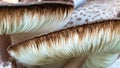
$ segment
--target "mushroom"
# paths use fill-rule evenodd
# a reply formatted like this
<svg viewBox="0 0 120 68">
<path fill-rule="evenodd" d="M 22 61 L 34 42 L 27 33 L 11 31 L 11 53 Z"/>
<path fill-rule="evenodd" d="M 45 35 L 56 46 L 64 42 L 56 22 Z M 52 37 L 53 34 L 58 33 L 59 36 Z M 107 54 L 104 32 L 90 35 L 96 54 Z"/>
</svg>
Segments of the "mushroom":
<svg viewBox="0 0 120 68">
<path fill-rule="evenodd" d="M 107 20 L 105 21 L 99 22 L 97 23 L 89 24 L 78 26 L 73 27 L 66 29 L 65 29 L 51 33 L 38 37 L 36 37 L 32 39 L 27 40 L 21 43 L 19 43 L 15 45 L 10 46 L 8 49 L 9 54 L 15 59 L 20 62 L 27 65 L 43 65 L 47 64 L 54 63 L 61 61 L 67 60 L 74 57 L 80 56 L 80 57 L 84 56 L 88 56 L 85 62 L 82 67 L 83 68 L 89 68 L 93 67 L 98 68 L 104 68 L 110 65 L 111 64 L 118 58 L 120 50 L 120 28 L 119 30 L 120 24 L 120 20 Z"/>
<path fill-rule="evenodd" d="M 62 25 L 68 24 L 66 23 L 70 20 L 73 9 L 73 4 L 71 2 L 53 1 L 43 1 L 38 3 L 22 4 L 24 3 L 16 4 L 12 4 L 10 3 L 0 4 L 0 34 L 1 35 L 0 38 L 0 44 L 1 44 L 0 48 L 1 56 L 2 60 L 6 62 L 7 60 L 8 62 L 8 57 L 9 57 L 7 53 L 7 47 L 11 44 L 11 40 L 10 36 L 13 34 L 24 33 L 31 33 L 36 31 L 40 31 L 42 32 L 47 31 L 48 28 L 50 32 L 51 31 L 57 30 L 57 28 L 61 28 L 64 26 Z"/>
<path fill-rule="evenodd" d="M 104 1 L 104 3 L 102 2 L 91 2 L 93 3 L 90 2 L 88 3 L 84 6 L 83 7 L 79 7 L 78 9 L 74 11 L 71 21 L 68 23 L 72 22 L 76 24 L 74 25 L 79 25 L 77 24 L 81 25 L 94 22 L 95 23 L 95 21 L 100 21 L 103 20 L 116 18 L 118 13 L 119 7 L 116 3 L 119 3 L 117 1 L 115 4 L 115 1 L 113 4 L 112 0 L 106 1 L 108 0 Z M 79 18 L 77 17 L 77 18 L 73 16 L 77 16 L 76 15 L 80 16 L 79 17 L 80 18 L 82 19 L 77 21 L 75 19 Z M 93 17 L 98 14 L 99 14 L 101 15 L 97 17 Z M 82 13 L 83 15 L 78 15 L 78 14 Z M 94 9 L 94 12 L 91 13 L 91 11 L 93 11 Z M 87 15 L 85 16 L 84 16 L 85 13 Z M 53 64 L 54 66 L 57 64 Z M 91 16 L 91 17 L 88 16 L 92 15 Z M 88 19 L 88 21 L 85 20 Z M 21 37 L 23 36 L 18 36 Z M 43 65 L 46 66 L 48 65 Z M 49 66 L 47 67 L 49 68 Z M 99 22 L 96 22 L 97 23 Z M 73 24 L 72 25 L 73 27 Z"/>
<path fill-rule="evenodd" d="M 102 21 L 112 19 L 110 20 L 118 18 L 120 19 L 119 14 L 120 5 L 119 7 L 120 1 L 118 0 L 101 0 L 97 1 L 99 0 L 93 0 L 95 1 L 90 1 L 85 4 L 84 6 L 80 7 L 79 7 L 74 11 L 72 15 L 72 19 L 70 21 L 65 27 L 66 28 L 77 25 L 89 24 L 94 22 L 95 24 L 95 22 L 97 23 L 99 23 L 95 21 Z M 64 65 L 64 68 L 79 68 L 81 67 L 81 63 L 77 63 L 81 61 L 81 60 L 85 60 L 83 59 L 85 58 L 81 59 L 81 57 L 76 57 L 78 58 L 74 58 L 69 61 L 68 62 L 68 63 Z M 114 68 L 110 66 L 112 65 L 109 66 L 108 64 L 109 67 L 107 68 L 111 67 L 109 68 Z M 109 59 L 111 57 L 108 57 L 108 61 Z M 115 57 L 116 61 L 118 58 L 116 59 Z M 101 62 L 100 64 L 102 65 Z M 75 67 L 78 66 L 80 67 Z M 87 60 L 89 60 L 88 58 Z M 91 63 L 90 61 L 89 63 Z M 89 66 L 88 68 L 90 68 Z M 98 68 L 97 66 L 96 68 Z M 78 15 L 79 14 L 81 15 Z M 87 64 L 87 61 L 86 62 Z"/>
<path fill-rule="evenodd" d="M 43 31 L 43 30 L 41 31 L 41 30 L 38 30 L 34 32 L 31 32 L 31 33 L 18 33 L 18 34 L 13 34 L 11 35 L 12 36 L 12 41 L 14 45 L 15 43 L 18 43 L 28 39 L 35 37 L 37 36 L 43 35 L 47 33 L 63 29 L 64 27 L 59 28 L 58 26 L 56 26 L 56 24 L 54 24 L 56 27 L 54 27 L 53 29 L 56 29 L 56 30 L 50 30 L 50 29 L 48 29 Z M 56 0 L 61 2 L 73 2 L 75 7 L 74 8 L 78 7 L 78 5 L 83 5 L 84 4 L 84 1 L 81 1 L 79 2 L 78 0 L 73 0 L 73 1 L 72 0 Z M 51 1 L 51 0 L 40 0 L 40 1 Z M 65 26 L 66 24 L 61 24 L 60 26 Z M 28 2 L 29 0 L 25 0 L 23 1 L 22 4 L 24 1 L 27 1 Z M 52 0 L 52 2 L 55 2 L 55 0 Z M 71 14 L 68 16 L 71 17 Z M 76 1 L 78 1 L 77 3 Z M 68 25 L 68 22 L 67 22 Z M 45 26 L 48 27 L 48 26 Z M 31 0 L 30 0 L 31 1 Z M 33 1 L 33 0 L 32 0 Z M 77 4 L 77 5 L 76 5 Z M 76 11 L 76 10 L 75 11 Z M 72 14 L 73 15 L 73 14 Z M 52 28 L 51 29 L 52 29 Z"/>
</svg>

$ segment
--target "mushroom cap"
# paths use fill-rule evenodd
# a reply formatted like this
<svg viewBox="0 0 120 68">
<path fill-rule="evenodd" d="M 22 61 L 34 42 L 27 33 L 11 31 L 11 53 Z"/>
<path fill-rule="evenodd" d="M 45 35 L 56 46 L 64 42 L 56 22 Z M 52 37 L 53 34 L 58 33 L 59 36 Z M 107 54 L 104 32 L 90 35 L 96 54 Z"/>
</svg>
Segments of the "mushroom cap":
<svg viewBox="0 0 120 68">
<path fill-rule="evenodd" d="M 120 10 L 118 8 L 120 7 L 116 6 L 112 6 L 114 5 L 110 3 L 114 3 L 113 2 L 106 4 L 104 1 L 104 6 L 102 2 L 101 4 L 97 3 L 99 4 L 97 5 L 93 5 L 92 9 L 88 9 L 92 7 L 90 5 L 94 4 L 98 4 L 96 3 L 91 3 L 86 6 L 86 5 L 83 7 L 78 7 L 80 8 L 76 11 L 79 13 L 76 13 L 76 15 L 81 13 L 80 12 L 86 13 L 87 14 L 84 18 L 84 15 L 83 17 L 84 13 L 83 15 L 77 15 L 79 16 L 81 17 L 78 17 L 83 19 L 80 21 L 76 21 L 81 24 L 82 23 L 86 24 L 87 23 L 91 23 L 89 22 L 93 23 L 91 21 L 101 20 L 101 17 L 103 17 L 103 19 L 111 19 L 116 17 L 117 16 L 117 12 L 119 12 L 116 10 Z M 103 65 L 102 64 L 101 62 L 99 63 L 98 63 L 94 62 L 95 59 L 97 62 L 96 58 L 100 58 L 101 57 L 106 61 L 106 60 L 110 60 L 112 58 L 108 57 L 111 55 L 107 56 L 109 55 L 105 56 L 106 55 L 99 55 L 95 57 L 96 56 L 95 55 L 92 55 L 91 57 L 94 57 L 92 60 L 93 60 L 94 63 L 96 63 L 96 66 L 99 66 L 99 64 Z M 105 14 L 100 14 L 100 16 L 95 18 L 94 20 L 91 18 L 95 16 L 93 15 L 97 15 L 99 13 L 103 13 L 101 12 L 105 9 L 106 9 L 105 12 L 104 10 Z M 89 60 L 91 60 L 91 58 L 89 57 L 86 61 L 85 64 L 92 63 L 91 61 L 87 62 Z M 84 21 L 86 21 L 86 18 L 85 17 L 89 17 L 88 18 L 88 22 L 85 23 Z M 94 10 L 94 12 L 92 13 L 88 13 L 92 11 L 92 10 Z M 86 12 L 81 11 L 83 10 L 86 9 Z M 100 11 L 97 13 L 93 13 L 96 11 Z M 73 22 L 77 22 L 75 21 L 74 20 L 74 16 L 73 18 Z M 107 59 L 105 60 L 104 57 L 107 57 Z M 114 57 L 118 57 L 118 54 L 117 56 L 115 55 Z M 90 18 L 89 15 L 93 16 Z M 97 61 L 102 61 L 100 60 L 102 59 L 99 60 Z M 54 64 L 52 65 L 57 65 L 55 64 Z M 87 67 L 89 68 L 91 66 Z M 99 6 L 100 5 L 101 5 L 103 6 Z M 111 1 L 113 0 L 109 0 Z M 96 8 L 94 7 L 96 6 Z M 96 23 L 98 23 L 97 21 Z M 111 63 L 110 61 L 109 63 Z M 111 7 L 113 8 L 110 8 Z M 91 65 L 92 67 L 92 64 Z"/>
<path fill-rule="evenodd" d="M 64 24 L 63 25 L 67 23 L 71 17 L 71 16 L 73 9 L 73 4 L 69 2 L 57 1 L 41 1 L 43 2 L 36 3 L 32 3 L 26 4 L 22 3 L 18 4 L 10 4 L 12 3 L 5 4 L 7 3 L 3 4 L 0 4 L 0 34 L 11 34 L 20 33 L 33 32 L 38 30 L 42 32 L 42 31 L 46 31 L 47 29 L 52 30 L 56 30 L 54 29 L 55 27 L 62 28 L 62 25 L 60 24 Z"/>
<path fill-rule="evenodd" d="M 74 4 L 74 7 L 77 8 L 80 6 L 84 5 L 88 0 L 73 0 Z"/>
<path fill-rule="evenodd" d="M 24 64 L 31 65 L 42 65 L 46 64 L 53 63 L 66 60 L 67 59 L 69 59 L 73 57 L 88 55 L 88 57 L 92 55 L 103 55 L 102 57 L 103 57 L 100 63 L 102 64 L 100 65 L 106 66 L 108 61 L 109 62 L 117 56 L 113 56 L 115 57 L 110 59 L 110 60 L 103 60 L 103 58 L 108 58 L 108 54 L 115 54 L 120 52 L 120 28 L 119 30 L 120 24 L 120 20 L 108 20 L 106 21 L 99 22 L 97 23 L 89 24 L 73 27 L 59 31 L 51 33 L 38 37 L 25 41 L 21 43 L 19 43 L 8 48 L 8 51 L 11 56 L 20 62 Z M 106 54 L 106 56 L 105 56 L 102 54 Z M 98 63 L 99 63 L 99 61 L 95 62 Z M 98 58 L 99 60 L 102 58 Z M 93 59 L 94 63 L 96 60 L 94 61 Z"/>
</svg>

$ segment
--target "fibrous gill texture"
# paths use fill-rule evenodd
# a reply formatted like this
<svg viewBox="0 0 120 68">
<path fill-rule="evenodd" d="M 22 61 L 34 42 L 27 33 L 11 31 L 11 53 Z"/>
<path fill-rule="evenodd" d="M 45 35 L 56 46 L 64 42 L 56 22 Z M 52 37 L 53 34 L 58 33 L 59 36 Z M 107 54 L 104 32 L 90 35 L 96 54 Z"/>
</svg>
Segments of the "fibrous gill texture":
<svg viewBox="0 0 120 68">
<path fill-rule="evenodd" d="M 120 4 L 120 0 L 92 0 L 88 2 L 83 6 L 77 8 L 79 9 L 74 10 L 74 12 L 73 12 L 71 20 L 69 22 L 65 27 L 66 28 L 77 25 L 89 24 L 94 22 L 95 23 L 99 23 L 95 21 L 101 21 L 111 19 L 119 18 L 119 17 L 118 13 L 119 15 Z M 112 55 L 114 54 L 110 55 L 112 54 L 99 54 L 97 55 L 90 55 L 86 60 L 83 66 L 83 68 L 88 68 L 92 67 L 93 68 L 93 65 L 96 68 L 102 68 L 110 65 L 117 59 L 118 55 L 116 54 Z M 39 33 L 39 32 L 35 33 L 31 33 L 23 34 L 25 33 L 20 34 L 12 35 L 12 42 L 17 42 L 17 43 L 26 39 L 26 37 L 32 37 L 34 36 L 35 38 L 35 34 L 41 35 L 42 32 Z M 57 65 L 53 63 L 53 66 Z M 49 31 L 47 32 L 46 30 L 46 33 L 49 33 Z M 50 68 L 49 65 L 48 68 Z M 54 68 L 56 68 L 55 66 Z M 99 62 L 100 61 L 102 62 Z"/>
<path fill-rule="evenodd" d="M 37 31 L 37 30 L 43 32 L 48 30 L 49 28 L 49 31 L 55 30 L 53 29 L 57 27 L 59 28 L 62 28 L 62 25 L 66 24 L 69 20 L 71 16 L 71 14 L 73 10 L 73 5 L 70 3 L 66 3 L 66 4 L 62 2 L 61 3 L 57 2 L 58 3 L 50 2 L 39 2 L 41 3 L 33 4 L 7 4 L 7 5 L 5 4 L 0 6 L 0 34 L 8 34 L 21 33 L 25 33 Z"/>
<path fill-rule="evenodd" d="M 80 56 L 89 55 L 87 56 L 92 55 L 97 54 L 95 55 L 102 54 L 100 55 L 109 54 L 114 54 L 119 53 L 120 49 L 120 28 L 119 30 L 120 24 L 120 20 L 106 20 L 108 21 L 103 21 L 98 23 L 86 25 L 79 26 L 68 28 L 70 29 L 66 29 L 56 32 L 55 32 L 45 35 L 28 40 L 18 44 L 9 48 L 8 49 L 9 54 L 17 60 L 22 63 L 30 65 L 42 65 L 51 63 L 55 63 L 57 61 L 62 61 L 73 57 Z M 105 61 L 103 60 L 101 60 L 101 63 Z M 102 63 L 104 64 L 103 66 L 107 64 Z M 105 55 L 104 58 L 106 57 Z"/>
<path fill-rule="evenodd" d="M 60 27 L 53 28 L 56 29 L 60 30 L 62 29 L 77 25 L 89 24 L 94 22 L 95 23 L 96 21 L 96 24 L 98 20 L 98 22 L 101 21 L 110 19 L 114 19 L 119 18 L 119 17 L 120 1 L 118 0 L 98 0 L 100 1 L 96 0 L 87 0 L 89 1 L 84 4 L 86 5 L 81 6 L 80 4 L 80 7 L 79 7 L 73 11 L 71 19 L 69 21 L 66 25 L 64 24 L 61 25 L 65 27 L 58 28 Z M 57 31 L 56 30 L 52 30 L 52 31 L 49 29 L 48 30 L 42 31 L 39 30 L 35 32 L 29 33 L 23 33 L 15 34 L 11 35 L 13 45 L 15 43 L 16 43 L 20 42 L 24 40 L 25 40 L 38 36 L 48 33 L 53 31 Z M 82 2 L 81 3 L 82 5 Z"/>
</svg>

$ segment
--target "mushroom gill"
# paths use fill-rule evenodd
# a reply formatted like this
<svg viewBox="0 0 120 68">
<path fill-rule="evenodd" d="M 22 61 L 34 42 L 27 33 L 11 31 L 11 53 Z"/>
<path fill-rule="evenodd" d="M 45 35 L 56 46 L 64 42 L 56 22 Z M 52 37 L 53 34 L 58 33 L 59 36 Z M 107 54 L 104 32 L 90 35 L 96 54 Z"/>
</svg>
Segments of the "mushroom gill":
<svg viewBox="0 0 120 68">
<path fill-rule="evenodd" d="M 11 34 L 18 33 L 33 32 L 39 29 L 42 31 L 40 32 L 44 31 L 48 29 L 51 30 L 55 28 L 56 27 L 62 28 L 61 27 L 63 26 L 60 24 L 64 24 L 68 23 L 69 20 L 71 16 L 70 16 L 73 10 L 73 7 L 71 3 L 66 3 L 58 2 L 59 3 L 50 2 L 52 3 L 48 2 L 41 2 L 37 4 L 6 4 L 0 5 L 0 26 L 1 24 L 0 30 L 0 34 Z"/>
<path fill-rule="evenodd" d="M 38 37 L 36 37 L 34 38 L 15 45 L 10 46 L 8 49 L 9 54 L 15 59 L 20 62 L 24 64 L 31 65 L 41 65 L 53 63 L 66 60 L 71 58 L 73 57 L 82 56 L 80 57 L 88 55 L 89 60 L 88 61 L 87 59 L 85 64 L 83 64 L 83 68 L 91 68 L 91 66 L 98 68 L 98 67 L 103 68 L 113 63 L 116 59 L 118 56 L 119 51 L 120 53 L 120 20 L 107 20 L 105 21 L 104 21 L 96 23 L 83 25 L 73 27 L 65 29 L 51 33 Z M 100 59 L 100 63 L 99 61 Z"/>
<path fill-rule="evenodd" d="M 39 31 L 43 32 L 48 30 L 49 28 L 49 31 L 53 31 L 63 27 L 66 23 L 67 24 L 71 17 L 71 16 L 73 9 L 74 8 L 72 3 L 70 2 L 49 1 L 50 2 L 46 1 L 41 1 L 43 2 L 34 3 L 36 2 L 32 3 L 28 3 L 26 4 L 22 3 L 18 3 L 12 4 L 14 3 L 8 3 L 0 4 L 0 39 L 3 41 L 0 41 L 1 42 L 0 49 L 1 55 L 0 55 L 3 61 L 3 59 L 4 59 L 8 61 L 9 56 L 8 56 L 7 52 L 7 48 L 11 43 L 11 34 L 25 33 L 29 33 L 37 31 Z"/>
</svg>

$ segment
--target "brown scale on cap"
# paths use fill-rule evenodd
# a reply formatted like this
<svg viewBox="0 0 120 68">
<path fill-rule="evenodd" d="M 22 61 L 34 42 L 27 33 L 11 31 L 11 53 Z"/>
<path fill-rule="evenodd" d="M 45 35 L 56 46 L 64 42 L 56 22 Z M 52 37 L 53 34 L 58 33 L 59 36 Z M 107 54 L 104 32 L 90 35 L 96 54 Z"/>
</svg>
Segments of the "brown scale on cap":
<svg viewBox="0 0 120 68">
<path fill-rule="evenodd" d="M 14 58 L 20 62 L 24 64 L 31 65 L 42 65 L 51 63 L 55 63 L 57 61 L 61 61 L 69 59 L 73 57 L 82 56 L 89 55 L 87 56 L 94 54 L 103 54 L 101 53 L 107 54 L 118 53 L 120 50 L 120 31 L 119 26 L 120 28 L 120 20 L 106 20 L 108 21 L 104 21 L 92 24 L 88 24 L 80 26 L 73 27 L 59 31 L 55 32 L 45 35 L 28 40 L 10 47 L 8 49 L 9 54 Z M 103 67 L 107 66 L 104 63 L 105 62 L 107 61 L 101 60 L 101 64 L 103 62 Z M 97 64 L 97 60 L 94 61 L 94 62 L 96 61 Z M 30 59 L 33 58 L 34 60 Z M 82 65 L 85 66 L 85 64 Z M 100 59 L 102 58 L 97 58 Z M 99 66 L 98 64 L 97 66 Z"/>
</svg>

